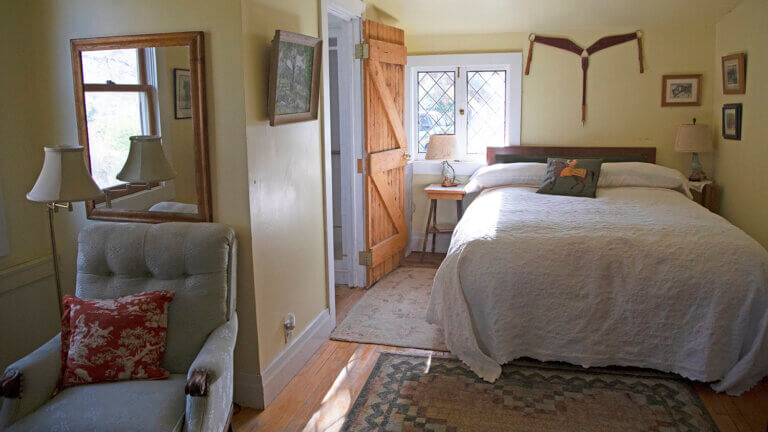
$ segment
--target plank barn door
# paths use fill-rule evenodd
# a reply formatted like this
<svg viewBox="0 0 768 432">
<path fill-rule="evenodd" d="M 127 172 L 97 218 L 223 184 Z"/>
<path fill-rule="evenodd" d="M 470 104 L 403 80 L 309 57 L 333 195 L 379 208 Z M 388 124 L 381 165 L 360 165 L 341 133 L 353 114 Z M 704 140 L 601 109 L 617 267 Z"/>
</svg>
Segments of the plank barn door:
<svg viewBox="0 0 768 432">
<path fill-rule="evenodd" d="M 368 45 L 369 57 L 364 60 L 364 116 L 365 152 L 367 171 L 365 177 L 366 244 L 368 256 L 367 287 L 371 285 L 399 266 L 404 256 L 408 238 L 408 232 L 405 216 L 405 169 L 408 147 L 404 125 L 405 73 L 404 69 L 407 57 L 403 30 L 366 20 L 363 24 L 363 43 Z"/>
</svg>

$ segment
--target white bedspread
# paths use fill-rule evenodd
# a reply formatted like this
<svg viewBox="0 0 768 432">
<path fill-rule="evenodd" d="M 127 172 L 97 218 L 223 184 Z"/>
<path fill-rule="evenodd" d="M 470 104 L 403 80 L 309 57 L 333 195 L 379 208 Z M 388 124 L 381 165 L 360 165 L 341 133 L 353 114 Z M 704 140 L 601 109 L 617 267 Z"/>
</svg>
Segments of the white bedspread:
<svg viewBox="0 0 768 432">
<path fill-rule="evenodd" d="M 501 374 L 499 365 L 524 355 L 541 360 L 559 360 L 587 367 L 617 365 L 644 367 L 673 372 L 694 380 L 713 382 L 713 389 L 739 395 L 768 374 L 768 252 L 741 230 L 680 194 L 668 189 L 626 187 L 598 189 L 597 199 L 535 194 L 536 188 L 513 186 L 486 190 L 470 205 L 454 232 L 448 254 L 437 273 L 428 310 L 428 321 L 444 328 L 448 348 L 484 380 L 493 381 Z"/>
</svg>

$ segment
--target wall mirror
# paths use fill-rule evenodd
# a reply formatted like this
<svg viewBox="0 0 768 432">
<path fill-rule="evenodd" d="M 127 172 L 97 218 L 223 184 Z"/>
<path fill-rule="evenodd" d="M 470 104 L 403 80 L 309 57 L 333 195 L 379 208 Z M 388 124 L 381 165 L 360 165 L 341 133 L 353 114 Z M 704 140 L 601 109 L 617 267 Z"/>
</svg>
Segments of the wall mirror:
<svg viewBox="0 0 768 432">
<path fill-rule="evenodd" d="M 204 63 L 204 44 L 202 31 L 177 33 L 74 39 L 70 41 L 79 142 L 84 148 L 85 162 L 96 182 L 105 194 L 104 198 L 86 203 L 88 218 L 100 220 L 146 222 L 185 221 L 212 221 L 211 194 L 208 155 Z"/>
</svg>

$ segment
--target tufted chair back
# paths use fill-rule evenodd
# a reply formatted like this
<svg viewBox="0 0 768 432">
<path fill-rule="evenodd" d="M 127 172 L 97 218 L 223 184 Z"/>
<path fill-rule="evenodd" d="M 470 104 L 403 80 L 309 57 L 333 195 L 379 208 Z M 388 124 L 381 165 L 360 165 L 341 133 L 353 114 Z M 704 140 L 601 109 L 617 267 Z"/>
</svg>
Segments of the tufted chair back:
<svg viewBox="0 0 768 432">
<path fill-rule="evenodd" d="M 160 224 L 116 223 L 95 223 L 81 230 L 78 241 L 76 296 L 88 299 L 106 299 L 148 291 L 167 290 L 176 292 L 169 308 L 167 346 L 162 365 L 172 373 L 185 374 L 208 336 L 214 329 L 229 320 L 234 310 L 235 294 L 235 270 L 236 243 L 234 231 L 225 225 L 213 223 L 164 223 Z"/>
</svg>

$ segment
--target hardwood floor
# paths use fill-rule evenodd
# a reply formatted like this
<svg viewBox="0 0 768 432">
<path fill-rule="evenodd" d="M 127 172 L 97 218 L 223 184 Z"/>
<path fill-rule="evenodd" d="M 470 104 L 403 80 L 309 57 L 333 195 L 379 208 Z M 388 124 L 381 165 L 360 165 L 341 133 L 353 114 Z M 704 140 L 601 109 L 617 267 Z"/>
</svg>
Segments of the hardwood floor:
<svg viewBox="0 0 768 432">
<path fill-rule="evenodd" d="M 444 353 L 387 346 L 334 341 L 329 340 L 324 343 L 295 378 L 288 385 L 268 408 L 262 411 L 243 407 L 233 418 L 234 430 L 238 432 L 277 431 L 338 431 L 366 381 L 381 352 L 391 350 L 437 356 L 450 355 Z M 766 432 L 768 424 L 768 378 L 764 380 L 754 388 L 740 397 L 717 394 L 704 384 L 694 383 L 694 388 L 722 432 Z M 336 289 L 337 323 L 343 319 L 354 305 L 364 294 L 365 290 L 338 285 Z M 404 260 L 404 266 L 437 267 L 445 255 L 427 254 L 423 262 L 417 252 Z"/>
</svg>

